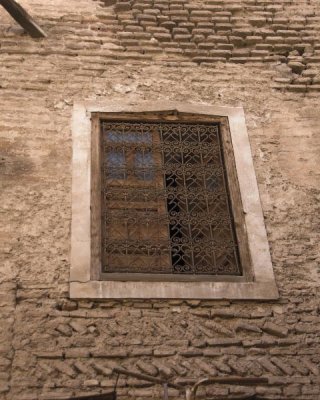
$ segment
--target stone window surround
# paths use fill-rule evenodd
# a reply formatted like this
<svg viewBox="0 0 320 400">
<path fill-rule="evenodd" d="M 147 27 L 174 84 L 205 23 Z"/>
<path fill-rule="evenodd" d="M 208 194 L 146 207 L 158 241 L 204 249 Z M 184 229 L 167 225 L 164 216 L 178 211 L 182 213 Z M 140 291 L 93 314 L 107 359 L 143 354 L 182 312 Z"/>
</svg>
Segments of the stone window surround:
<svg viewBox="0 0 320 400">
<path fill-rule="evenodd" d="M 275 299 L 279 297 L 272 266 L 269 248 L 248 136 L 245 121 L 243 107 L 222 107 L 171 102 L 141 102 L 137 103 L 111 102 L 96 102 L 76 103 L 73 110 L 72 125 L 73 154 L 72 167 L 73 172 L 72 191 L 71 263 L 70 278 L 70 298 L 111 299 L 165 299 L 169 298 L 184 299 L 223 299 L 262 300 Z M 97 274 L 92 273 L 91 268 L 91 137 L 92 128 L 91 113 L 156 112 L 174 111 L 217 117 L 224 117 L 228 119 L 236 166 L 252 265 L 253 281 L 205 281 L 185 282 L 171 281 L 167 282 L 139 281 L 116 281 L 98 280 Z"/>
</svg>

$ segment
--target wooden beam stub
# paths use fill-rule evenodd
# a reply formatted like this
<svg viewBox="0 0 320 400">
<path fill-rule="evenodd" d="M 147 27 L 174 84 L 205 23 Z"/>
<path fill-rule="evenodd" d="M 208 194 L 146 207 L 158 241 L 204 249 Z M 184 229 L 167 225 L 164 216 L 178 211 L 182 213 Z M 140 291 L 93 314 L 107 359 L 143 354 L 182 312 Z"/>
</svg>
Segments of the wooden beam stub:
<svg viewBox="0 0 320 400">
<path fill-rule="evenodd" d="M 2 5 L 6 10 L 33 38 L 40 38 L 47 37 L 45 33 L 37 24 L 21 5 L 14 0 L 0 0 L 0 5 Z"/>
</svg>

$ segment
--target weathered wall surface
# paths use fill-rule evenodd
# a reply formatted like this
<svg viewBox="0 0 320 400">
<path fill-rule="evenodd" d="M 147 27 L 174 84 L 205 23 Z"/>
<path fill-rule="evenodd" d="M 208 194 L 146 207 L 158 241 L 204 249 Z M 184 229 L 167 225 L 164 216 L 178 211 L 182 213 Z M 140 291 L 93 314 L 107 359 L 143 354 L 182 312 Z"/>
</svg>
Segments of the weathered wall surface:
<svg viewBox="0 0 320 400">
<path fill-rule="evenodd" d="M 139 0 L 108 5 L 90 0 L 21 0 L 49 35 L 47 39 L 35 40 L 27 36 L 0 8 L 0 115 L 2 188 L 1 193 L 2 226 L 1 239 L 3 250 L 0 284 L 0 308 L 3 321 L 0 327 L 0 397 L 9 400 L 57 399 L 85 392 L 107 391 L 116 380 L 111 368 L 119 365 L 156 376 L 169 377 L 178 381 L 211 375 L 269 376 L 272 385 L 256 387 L 256 392 L 270 399 L 320 399 L 319 225 L 320 141 L 319 127 L 320 53 L 319 38 L 320 6 L 318 0 L 209 0 Z M 68 293 L 71 205 L 71 158 L 72 148 L 70 126 L 73 102 L 84 99 L 125 100 L 170 100 L 245 107 L 247 121 L 275 273 L 281 297 L 273 302 L 187 301 L 69 301 Z M 124 399 L 160 398 L 160 389 L 137 380 L 120 378 L 120 393 Z M 207 392 L 225 398 L 244 391 L 241 387 L 208 387 Z M 171 390 L 172 397 L 178 398 L 176 391 Z"/>
</svg>

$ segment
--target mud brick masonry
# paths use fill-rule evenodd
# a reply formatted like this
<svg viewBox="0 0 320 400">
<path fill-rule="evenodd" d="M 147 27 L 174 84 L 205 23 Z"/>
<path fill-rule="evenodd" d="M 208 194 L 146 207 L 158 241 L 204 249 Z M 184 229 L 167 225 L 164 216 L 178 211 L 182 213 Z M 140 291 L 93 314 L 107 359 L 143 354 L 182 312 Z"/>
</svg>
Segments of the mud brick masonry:
<svg viewBox="0 0 320 400">
<path fill-rule="evenodd" d="M 207 376 L 267 376 L 271 384 L 250 389 L 239 386 L 209 386 L 206 396 L 226 399 L 251 391 L 270 399 L 320 399 L 320 311 L 319 307 L 320 155 L 320 0 L 136 0 L 132 1 L 56 0 L 20 0 L 23 5 L 47 34 L 47 38 L 33 39 L 0 7 L 0 64 L 1 204 L 0 347 L 0 398 L 8 400 L 47 400 L 108 391 L 115 382 L 114 367 L 120 366 L 139 372 L 180 382 Z M 95 100 L 139 103 L 143 101 L 173 101 L 244 108 L 275 275 L 280 295 L 277 301 L 183 300 L 69 300 L 72 153 L 71 118 L 74 102 Z M 138 379 L 121 377 L 118 386 L 120 399 L 161 399 L 161 388 Z M 169 389 L 170 398 L 179 399 L 178 390 Z"/>
</svg>

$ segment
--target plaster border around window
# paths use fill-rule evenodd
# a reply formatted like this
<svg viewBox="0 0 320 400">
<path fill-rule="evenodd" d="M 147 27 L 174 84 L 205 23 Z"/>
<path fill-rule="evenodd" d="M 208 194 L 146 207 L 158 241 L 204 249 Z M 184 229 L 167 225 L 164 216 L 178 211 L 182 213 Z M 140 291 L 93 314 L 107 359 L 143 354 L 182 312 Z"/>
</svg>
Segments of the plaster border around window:
<svg viewBox="0 0 320 400">
<path fill-rule="evenodd" d="M 110 299 L 147 298 L 160 299 L 170 298 L 193 299 L 278 299 L 278 292 L 274 277 L 269 248 L 251 152 L 245 121 L 243 107 L 220 107 L 203 105 L 166 102 L 141 102 L 137 104 L 113 103 L 86 102 L 74 104 L 72 123 L 73 155 L 72 167 L 73 171 L 72 194 L 71 268 L 70 273 L 70 298 Z M 227 117 L 231 135 L 247 233 L 253 273 L 253 281 L 243 282 L 200 281 L 191 282 L 113 281 L 99 280 L 91 272 L 91 138 L 92 127 L 91 116 L 94 113 L 156 112 L 173 111 L 219 117 Z"/>
</svg>

